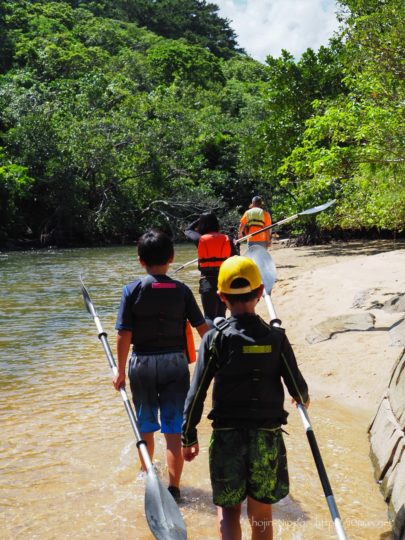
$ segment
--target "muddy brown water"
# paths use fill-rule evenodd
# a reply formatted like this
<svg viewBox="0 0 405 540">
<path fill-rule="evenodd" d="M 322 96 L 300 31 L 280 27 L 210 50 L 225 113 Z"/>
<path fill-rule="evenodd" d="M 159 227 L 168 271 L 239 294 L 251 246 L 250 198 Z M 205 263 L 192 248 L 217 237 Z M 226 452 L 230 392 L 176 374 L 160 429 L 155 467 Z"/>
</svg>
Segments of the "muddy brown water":
<svg viewBox="0 0 405 540">
<path fill-rule="evenodd" d="M 83 275 L 112 346 L 115 351 L 115 317 L 120 298 L 122 284 L 141 274 L 133 248 L 121 247 L 8 253 L 0 253 L 0 536 L 1 540 L 50 539 L 147 540 L 152 538 L 144 517 L 144 483 L 138 476 L 139 467 L 134 439 L 120 396 L 112 387 L 110 371 L 92 321 L 84 310 L 78 276 Z M 373 476 L 365 427 L 370 419 L 361 411 L 354 411 L 327 400 L 312 403 L 310 415 L 348 537 L 361 540 L 390 538 L 390 528 L 384 503 Z M 287 403 L 290 414 L 286 438 L 291 484 L 291 495 L 274 507 L 274 538 L 282 540 L 333 539 L 336 535 L 298 413 Z M 211 427 L 205 417 L 199 427 L 201 454 L 193 463 L 185 465 L 182 483 L 183 500 L 180 507 L 186 523 L 190 540 L 216 539 L 216 513 L 211 501 L 207 451 Z M 197 294 L 198 271 L 193 265 L 178 274 Z M 162 479 L 166 480 L 163 442 L 158 436 L 155 459 Z M 195 257 L 195 250 L 189 246 L 178 246 L 176 262 L 181 264 Z M 242 524 L 245 538 L 249 538 L 249 527 L 244 513 Z M 208 398 L 205 409 L 206 414 L 211 404 Z"/>
</svg>

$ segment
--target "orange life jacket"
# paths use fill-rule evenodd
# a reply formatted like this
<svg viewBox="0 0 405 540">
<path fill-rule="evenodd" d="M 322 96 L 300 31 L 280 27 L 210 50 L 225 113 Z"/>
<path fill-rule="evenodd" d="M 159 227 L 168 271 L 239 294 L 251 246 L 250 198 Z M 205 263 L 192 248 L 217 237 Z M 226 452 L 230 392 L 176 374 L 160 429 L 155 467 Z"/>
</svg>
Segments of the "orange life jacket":
<svg viewBox="0 0 405 540">
<path fill-rule="evenodd" d="M 246 211 L 246 225 L 244 231 L 246 235 L 260 230 L 266 226 L 266 213 L 262 208 L 254 207 Z M 253 236 L 247 242 L 268 242 L 271 236 L 271 232 L 270 230 L 264 231 Z M 271 225 L 271 216 L 269 222 L 268 220 L 268 225 Z"/>
<path fill-rule="evenodd" d="M 227 235 L 214 232 L 216 233 L 209 233 L 201 236 L 198 245 L 198 265 L 199 269 L 206 268 L 219 268 L 223 262 L 231 255 L 231 242 Z"/>
<path fill-rule="evenodd" d="M 186 344 L 186 354 L 189 363 L 194 363 L 196 360 L 196 352 L 195 347 L 194 338 L 191 325 L 189 321 L 187 319 L 186 324 L 185 330 Z"/>
<path fill-rule="evenodd" d="M 255 230 L 259 230 L 265 226 L 264 213 L 264 209 L 257 207 L 249 209 L 246 213 L 247 221 L 247 227 L 250 233 Z M 254 227 L 253 231 L 249 230 Z"/>
</svg>

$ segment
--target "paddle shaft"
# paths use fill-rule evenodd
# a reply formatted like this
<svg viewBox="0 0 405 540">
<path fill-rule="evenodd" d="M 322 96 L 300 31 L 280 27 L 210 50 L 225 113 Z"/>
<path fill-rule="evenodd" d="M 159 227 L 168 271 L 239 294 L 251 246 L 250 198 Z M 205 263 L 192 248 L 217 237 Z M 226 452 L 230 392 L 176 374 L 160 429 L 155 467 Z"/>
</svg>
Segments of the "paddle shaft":
<svg viewBox="0 0 405 540">
<path fill-rule="evenodd" d="M 297 404 L 298 410 L 305 429 L 308 441 L 316 466 L 325 496 L 334 525 L 339 540 L 346 540 L 346 536 L 340 516 L 333 494 L 332 489 L 323 462 L 313 429 L 309 419 L 308 413 L 303 405 Z"/>
<path fill-rule="evenodd" d="M 122 385 L 119 390 L 127 413 L 137 442 L 136 444 L 144 462 L 147 471 L 152 470 L 153 466 L 147 449 L 146 441 L 143 440 L 139 431 L 138 425 L 125 388 Z M 109 345 L 107 333 L 103 329 L 100 320 L 93 307 L 92 315 L 98 331 L 98 337 L 101 342 L 110 367 L 114 376 L 118 375 L 118 370 L 111 349 Z"/>
<path fill-rule="evenodd" d="M 309 444 L 315 463 L 321 483 L 329 509 L 331 516 L 333 520 L 338 539 L 341 540 L 347 540 L 347 539 L 335 501 L 330 483 L 327 474 L 315 436 L 307 411 L 302 404 L 297 404 L 298 411 L 304 426 Z M 281 324 L 277 318 L 269 293 L 266 290 L 263 294 L 273 326 L 281 327 Z"/>
</svg>

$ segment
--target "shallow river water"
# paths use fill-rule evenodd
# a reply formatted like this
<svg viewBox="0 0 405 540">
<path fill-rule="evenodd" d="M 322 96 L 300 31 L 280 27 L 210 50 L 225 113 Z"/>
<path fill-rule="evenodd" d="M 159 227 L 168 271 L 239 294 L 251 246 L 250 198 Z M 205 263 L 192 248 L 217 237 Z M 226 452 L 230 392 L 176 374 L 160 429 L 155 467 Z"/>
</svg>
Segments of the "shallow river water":
<svg viewBox="0 0 405 540">
<path fill-rule="evenodd" d="M 141 274 L 133 247 L 0 253 L 0 539 L 41 539 L 149 540 L 153 538 L 144 519 L 144 481 L 137 478 L 139 467 L 134 439 L 120 396 L 112 387 L 110 370 L 97 337 L 94 324 L 85 311 L 80 291 L 79 274 L 83 276 L 104 327 L 109 335 L 111 347 L 115 352 L 115 318 L 123 283 Z M 390 528 L 384 503 L 374 480 L 368 453 L 368 440 L 363 426 L 370 420 L 361 412 L 355 412 L 326 400 L 312 402 L 310 415 L 348 537 L 352 539 L 388 539 Z M 287 404 L 290 414 L 286 437 L 292 494 L 274 507 L 274 538 L 282 540 L 333 539 L 335 534 L 314 464 L 298 414 Z M 182 484 L 183 501 L 180 506 L 186 523 L 190 540 L 216 539 L 215 509 L 212 504 L 207 459 L 210 424 L 205 418 L 200 425 L 201 454 L 193 463 L 185 465 Z M 190 285 L 197 297 L 198 271 L 194 265 L 176 275 Z M 155 459 L 162 478 L 166 480 L 163 443 L 158 436 Z M 178 246 L 175 263 L 182 263 L 195 257 L 195 250 L 189 246 Z M 245 516 L 243 522 L 244 538 L 249 538 L 249 528 Z M 205 412 L 211 405 L 207 399 Z M 310 385 L 310 373 L 305 373 Z"/>
</svg>

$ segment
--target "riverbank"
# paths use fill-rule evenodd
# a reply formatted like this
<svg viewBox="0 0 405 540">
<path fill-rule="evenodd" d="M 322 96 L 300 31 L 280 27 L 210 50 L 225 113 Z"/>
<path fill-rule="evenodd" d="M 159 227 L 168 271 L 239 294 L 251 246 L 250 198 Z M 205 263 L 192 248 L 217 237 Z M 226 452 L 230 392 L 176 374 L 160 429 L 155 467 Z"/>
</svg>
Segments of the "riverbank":
<svg viewBox="0 0 405 540">
<path fill-rule="evenodd" d="M 39 238 L 29 238 L 0 240 L 0 253 L 15 252 L 56 250 L 71 249 L 114 248 L 118 248 L 136 246 L 138 237 L 123 236 L 120 238 L 101 239 L 92 241 L 74 240 L 70 241 L 63 237 L 58 241 L 42 240 Z M 405 231 L 398 232 L 389 230 L 366 229 L 358 230 L 347 230 L 338 229 L 320 232 L 318 238 L 320 243 L 312 245 L 313 248 L 319 247 L 321 241 L 325 246 L 334 245 L 339 245 L 344 246 L 350 243 L 377 243 L 384 244 L 405 243 Z M 288 232 L 288 225 L 287 228 L 283 228 L 284 234 L 280 234 L 281 241 L 280 245 L 295 247 L 304 245 L 309 240 L 303 235 L 294 236 Z M 174 241 L 176 245 L 192 245 L 186 237 L 181 229 L 177 229 L 174 233 Z M 273 235 L 274 238 L 278 238 L 279 229 L 275 228 Z M 278 246 L 277 240 L 274 247 Z"/>
<path fill-rule="evenodd" d="M 337 401 L 343 404 L 361 409 L 373 416 L 389 379 L 392 367 L 402 348 L 391 345 L 388 330 L 402 315 L 398 313 L 389 313 L 377 307 L 396 294 L 405 293 L 405 242 L 374 241 L 331 244 L 326 246 L 287 248 L 274 247 L 272 255 L 277 267 L 277 280 L 272 292 L 272 298 L 277 313 L 293 344 L 300 364 L 311 383 L 313 396 Z M 341 315 L 367 313 L 375 317 L 374 329 L 370 331 L 352 331 L 337 333 L 328 340 L 311 344 L 306 339 L 313 328 L 329 318 Z M 267 316 L 265 305 L 259 303 L 259 314 Z"/>
</svg>

